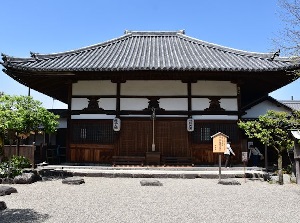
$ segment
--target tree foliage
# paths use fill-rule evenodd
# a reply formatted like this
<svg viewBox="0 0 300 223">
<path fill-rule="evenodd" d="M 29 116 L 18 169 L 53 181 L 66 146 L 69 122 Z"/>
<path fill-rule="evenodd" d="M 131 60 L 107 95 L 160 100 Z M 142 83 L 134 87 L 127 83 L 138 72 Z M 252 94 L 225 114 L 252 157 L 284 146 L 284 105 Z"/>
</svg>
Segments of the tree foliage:
<svg viewBox="0 0 300 223">
<path fill-rule="evenodd" d="M 23 156 L 16 156 L 14 154 L 10 160 L 5 160 L 4 162 L 0 163 L 0 178 L 8 177 L 13 178 L 18 175 L 22 174 L 22 170 L 25 168 L 27 168 L 31 167 L 30 160 L 27 158 Z"/>
<path fill-rule="evenodd" d="M 276 46 L 283 50 L 286 55 L 295 56 L 299 56 L 300 54 L 300 0 L 278 0 L 279 5 L 280 9 L 279 14 L 284 24 L 284 28 L 279 33 L 279 37 L 275 39 Z"/>
<path fill-rule="evenodd" d="M 51 133 L 56 131 L 58 124 L 58 120 L 59 116 L 55 115 L 47 110 L 46 108 L 42 107 L 42 103 L 36 100 L 29 96 L 18 96 L 0 95 L 0 133 L 4 133 L 10 131 L 14 133 L 18 137 L 22 137 L 27 136 L 31 133 L 41 130 L 45 131 L 47 133 Z"/>
<path fill-rule="evenodd" d="M 283 180 L 282 171 L 282 153 L 287 149 L 291 149 L 293 146 L 294 140 L 291 135 L 290 132 L 291 129 L 300 128 L 300 112 L 296 111 L 291 114 L 285 112 L 281 112 L 269 110 L 265 115 L 259 116 L 258 120 L 250 121 L 239 121 L 238 126 L 245 131 L 245 133 L 249 138 L 253 139 L 257 139 L 264 144 L 276 150 L 278 155 L 279 182 L 281 185 Z"/>
</svg>

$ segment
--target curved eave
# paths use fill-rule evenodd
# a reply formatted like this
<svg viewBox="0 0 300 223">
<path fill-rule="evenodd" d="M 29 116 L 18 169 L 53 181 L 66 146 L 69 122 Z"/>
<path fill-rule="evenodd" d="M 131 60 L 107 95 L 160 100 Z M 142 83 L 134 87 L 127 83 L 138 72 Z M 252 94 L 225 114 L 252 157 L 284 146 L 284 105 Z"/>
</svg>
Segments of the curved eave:
<svg viewBox="0 0 300 223">
<path fill-rule="evenodd" d="M 67 94 L 68 95 L 69 84 L 81 80 L 110 80 L 114 82 L 120 81 L 123 82 L 127 80 L 180 80 L 186 82 L 194 82 L 198 80 L 213 80 L 232 81 L 236 83 L 240 83 L 243 97 L 248 97 L 247 101 L 250 101 L 257 96 L 262 96 L 266 94 L 290 83 L 295 79 L 294 75 L 287 75 L 285 71 L 253 72 L 238 72 L 200 71 L 152 71 L 148 70 L 144 71 L 120 71 L 86 72 L 81 72 L 81 71 L 69 73 L 45 72 L 27 72 L 9 69 L 5 72 L 12 78 L 22 84 L 40 92 L 68 104 Z"/>
<path fill-rule="evenodd" d="M 279 64 L 266 66 L 266 65 L 259 67 L 258 66 L 250 68 L 248 67 L 245 68 L 241 67 L 227 67 L 223 66 L 217 67 L 181 67 L 177 66 L 163 67 L 154 66 L 136 67 L 93 67 L 86 67 L 88 68 L 79 67 L 73 66 L 75 67 L 55 68 L 46 68 L 48 67 L 40 68 L 37 64 L 36 66 L 32 64 L 30 67 L 23 65 L 11 63 L 11 64 L 3 66 L 8 70 L 13 70 L 21 72 L 39 72 L 43 73 L 52 72 L 62 73 L 75 72 L 103 72 L 126 71 L 189 71 L 212 72 L 262 72 L 285 71 L 292 71 L 300 69 L 300 64 Z"/>
</svg>

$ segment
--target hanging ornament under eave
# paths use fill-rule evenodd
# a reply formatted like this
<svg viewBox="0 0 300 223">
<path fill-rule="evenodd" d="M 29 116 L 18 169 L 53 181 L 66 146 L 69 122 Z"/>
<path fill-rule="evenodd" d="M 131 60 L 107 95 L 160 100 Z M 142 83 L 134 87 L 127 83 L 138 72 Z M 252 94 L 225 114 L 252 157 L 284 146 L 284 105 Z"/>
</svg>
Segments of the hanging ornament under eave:
<svg viewBox="0 0 300 223">
<path fill-rule="evenodd" d="M 190 132 L 194 131 L 194 119 L 190 118 L 188 119 L 187 120 L 187 131 Z"/>
<path fill-rule="evenodd" d="M 121 120 L 118 118 L 114 118 L 113 121 L 113 130 L 116 131 L 120 131 L 121 127 Z"/>
</svg>

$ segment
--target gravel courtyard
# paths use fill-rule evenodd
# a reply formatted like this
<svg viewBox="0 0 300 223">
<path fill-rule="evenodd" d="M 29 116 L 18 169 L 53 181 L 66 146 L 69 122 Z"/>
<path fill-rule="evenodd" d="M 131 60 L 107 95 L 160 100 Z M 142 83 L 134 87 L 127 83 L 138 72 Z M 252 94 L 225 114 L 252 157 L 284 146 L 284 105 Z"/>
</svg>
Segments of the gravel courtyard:
<svg viewBox="0 0 300 223">
<path fill-rule="evenodd" d="M 61 180 L 39 182 L 29 185 L 13 185 L 19 192 L 9 195 L 0 197 L 0 200 L 5 201 L 7 209 L 0 212 L 0 223 L 13 222 L 47 222 L 51 223 L 70 222 L 91 222 L 160 222 L 164 223 L 185 222 L 223 222 L 280 223 L 300 222 L 300 186 L 295 184 L 278 185 L 260 181 L 261 180 L 238 179 L 242 185 L 219 185 L 217 179 L 158 179 L 164 186 L 141 186 L 139 178 L 117 178 L 85 177 L 85 184 L 77 185 L 62 184 Z"/>
</svg>

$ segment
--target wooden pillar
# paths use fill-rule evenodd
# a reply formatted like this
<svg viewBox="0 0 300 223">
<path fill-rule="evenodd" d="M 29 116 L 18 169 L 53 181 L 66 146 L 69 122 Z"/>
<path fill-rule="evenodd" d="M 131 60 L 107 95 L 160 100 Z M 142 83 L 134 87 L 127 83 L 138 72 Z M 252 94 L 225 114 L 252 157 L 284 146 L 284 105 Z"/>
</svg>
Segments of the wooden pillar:
<svg viewBox="0 0 300 223">
<path fill-rule="evenodd" d="M 117 86 L 116 97 L 116 117 L 119 117 L 120 113 L 120 101 L 121 87 L 121 83 L 119 82 L 117 82 Z"/>
<path fill-rule="evenodd" d="M 70 162 L 71 160 L 71 153 L 70 149 L 71 137 L 72 131 L 71 127 L 71 123 L 72 103 L 72 87 L 73 83 L 70 79 L 67 83 L 68 93 L 68 100 L 67 117 L 67 131 L 66 148 L 66 162 Z"/>
<path fill-rule="evenodd" d="M 191 82 L 189 82 L 187 83 L 188 97 L 188 112 L 189 116 L 190 116 L 192 109 L 192 104 L 191 89 Z"/>
<path fill-rule="evenodd" d="M 241 117 L 241 113 L 242 115 L 241 110 L 241 89 L 239 81 L 236 85 L 237 87 L 237 100 L 238 114 L 238 119 L 242 118 Z"/>
<path fill-rule="evenodd" d="M 266 143 L 265 146 L 265 152 L 264 156 L 265 160 L 265 167 L 267 170 L 268 166 L 268 154 L 267 156 L 268 148 Z"/>
</svg>

